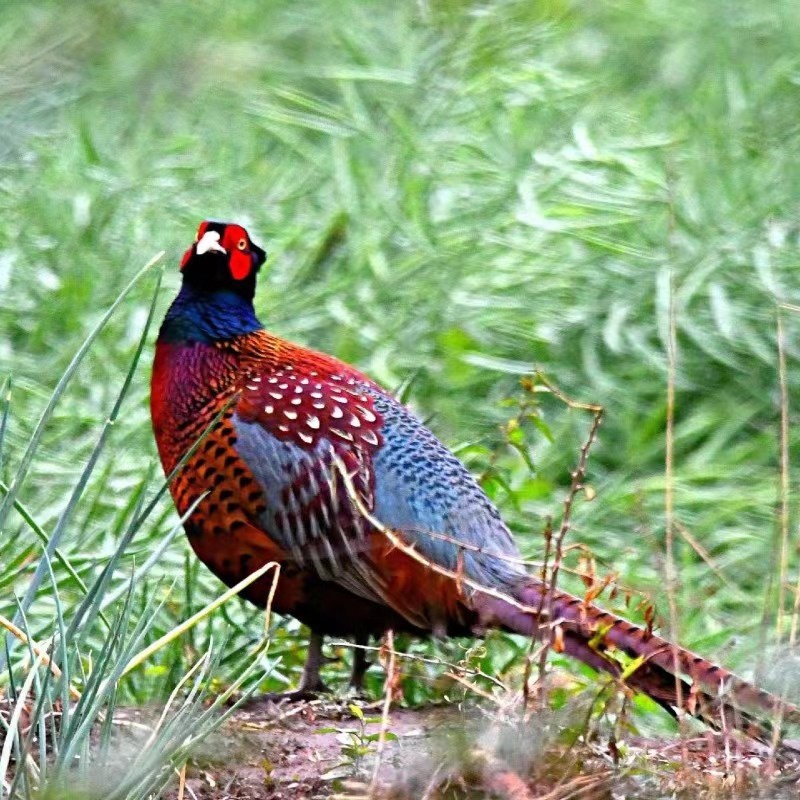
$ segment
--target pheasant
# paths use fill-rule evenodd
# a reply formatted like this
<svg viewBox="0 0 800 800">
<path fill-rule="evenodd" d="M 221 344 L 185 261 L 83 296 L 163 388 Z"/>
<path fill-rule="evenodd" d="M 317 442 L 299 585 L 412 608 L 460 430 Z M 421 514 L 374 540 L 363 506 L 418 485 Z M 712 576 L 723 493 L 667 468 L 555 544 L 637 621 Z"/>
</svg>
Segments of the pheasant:
<svg viewBox="0 0 800 800">
<path fill-rule="evenodd" d="M 301 620 L 312 632 L 299 693 L 319 691 L 323 636 L 351 636 L 359 644 L 390 629 L 422 635 L 463 636 L 495 627 L 533 637 L 555 637 L 564 652 L 646 694 L 674 715 L 681 707 L 715 726 L 736 726 L 763 739 L 766 729 L 758 721 L 780 711 L 785 721 L 800 722 L 800 710 L 742 680 L 724 668 L 577 597 L 549 588 L 524 570 L 520 554 L 500 514 L 467 470 L 416 416 L 376 383 L 337 358 L 290 343 L 266 331 L 255 315 L 253 297 L 265 253 L 239 225 L 204 220 L 181 262 L 182 285 L 160 328 L 152 373 L 151 414 L 158 451 L 167 476 L 186 458 L 169 487 L 194 552 L 226 584 L 233 585 L 271 560 L 282 565 L 271 608 Z M 252 583 L 242 594 L 255 605 L 265 606 L 273 582 L 269 575 Z M 363 656 L 355 658 L 352 683 L 359 688 L 367 664 Z M 624 669 L 613 650 L 638 660 L 636 669 Z"/>
</svg>

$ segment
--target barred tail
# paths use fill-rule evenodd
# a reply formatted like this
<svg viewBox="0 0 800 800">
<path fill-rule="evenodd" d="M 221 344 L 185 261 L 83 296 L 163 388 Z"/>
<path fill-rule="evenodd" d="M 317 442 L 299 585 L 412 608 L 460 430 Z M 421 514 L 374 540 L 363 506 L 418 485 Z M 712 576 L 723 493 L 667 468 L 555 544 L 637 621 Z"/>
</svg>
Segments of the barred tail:
<svg viewBox="0 0 800 800">
<path fill-rule="evenodd" d="M 624 675 L 625 684 L 646 694 L 674 715 L 678 709 L 683 709 L 716 728 L 735 728 L 756 739 L 770 739 L 770 720 L 779 716 L 785 722 L 800 724 L 800 709 L 740 678 L 730 671 L 645 629 L 565 592 L 551 593 L 540 581 L 532 580 L 518 589 L 517 598 L 522 608 L 493 596 L 482 595 L 476 603 L 483 619 L 487 622 L 517 633 L 543 638 L 556 628 L 560 630 L 554 641 L 559 642 L 565 652 L 595 669 L 621 679 L 624 667 L 611 655 L 614 649 L 642 662 Z"/>
</svg>

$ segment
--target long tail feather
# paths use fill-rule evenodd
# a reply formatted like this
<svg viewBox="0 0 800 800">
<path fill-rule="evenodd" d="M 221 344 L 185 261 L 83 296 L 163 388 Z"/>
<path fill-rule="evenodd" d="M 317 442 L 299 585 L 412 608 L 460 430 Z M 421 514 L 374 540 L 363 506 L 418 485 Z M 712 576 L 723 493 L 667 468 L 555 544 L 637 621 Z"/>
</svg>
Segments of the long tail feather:
<svg viewBox="0 0 800 800">
<path fill-rule="evenodd" d="M 681 708 L 717 728 L 735 728 L 756 739 L 769 739 L 770 720 L 779 716 L 785 722 L 800 724 L 800 708 L 762 690 L 728 670 L 639 626 L 564 592 L 551 593 L 540 581 L 532 580 L 518 590 L 517 599 L 524 609 L 493 597 L 484 596 L 477 602 L 481 615 L 487 622 L 517 633 L 543 638 L 559 627 L 562 635 L 555 639 L 561 642 L 565 652 L 595 669 L 623 679 L 628 686 L 646 694 L 673 714 Z M 612 655 L 615 649 L 641 662 L 628 670 Z"/>
</svg>

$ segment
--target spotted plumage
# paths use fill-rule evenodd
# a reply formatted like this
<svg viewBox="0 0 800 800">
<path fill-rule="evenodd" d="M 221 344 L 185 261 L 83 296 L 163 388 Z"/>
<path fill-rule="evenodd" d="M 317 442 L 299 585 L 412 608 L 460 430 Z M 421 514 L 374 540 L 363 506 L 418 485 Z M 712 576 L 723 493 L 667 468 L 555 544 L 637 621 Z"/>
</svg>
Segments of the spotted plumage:
<svg viewBox="0 0 800 800">
<path fill-rule="evenodd" d="M 224 581 L 231 585 L 270 560 L 282 565 L 273 607 L 308 624 L 314 633 L 303 684 L 319 688 L 318 667 L 323 634 L 351 635 L 361 642 L 390 628 L 421 634 L 461 635 L 493 625 L 540 638 L 558 624 L 564 650 L 594 667 L 620 677 L 623 669 L 608 653 L 613 647 L 643 662 L 625 681 L 671 710 L 682 704 L 709 721 L 762 732 L 747 713 L 773 710 L 776 701 L 725 670 L 592 605 L 565 594 L 550 592 L 523 569 L 518 549 L 500 514 L 465 468 L 415 415 L 374 382 L 339 360 L 283 340 L 263 329 L 252 308 L 257 274 L 266 256 L 241 226 L 205 221 L 181 262 L 184 282 L 161 327 L 153 370 L 151 408 L 158 449 L 167 475 L 190 453 L 169 486 L 195 552 Z M 271 580 L 261 579 L 246 589 L 248 600 L 265 605 Z M 359 684 L 365 663 L 360 659 L 353 678 Z M 784 707 L 785 718 L 800 714 L 794 707 Z"/>
</svg>

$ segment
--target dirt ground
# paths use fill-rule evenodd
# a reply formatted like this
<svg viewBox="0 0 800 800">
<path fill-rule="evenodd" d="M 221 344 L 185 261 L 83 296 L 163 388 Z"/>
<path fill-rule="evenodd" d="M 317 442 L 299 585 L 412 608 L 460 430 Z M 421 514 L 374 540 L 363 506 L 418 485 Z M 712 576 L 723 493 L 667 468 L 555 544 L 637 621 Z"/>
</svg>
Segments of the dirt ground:
<svg viewBox="0 0 800 800">
<path fill-rule="evenodd" d="M 472 707 L 445 706 L 392 710 L 387 724 L 391 735 L 379 759 L 375 739 L 380 728 L 380 709 L 366 708 L 363 722 L 354 716 L 346 703 L 315 702 L 284 707 L 254 707 L 237 712 L 188 766 L 183 794 L 177 785 L 165 797 L 207 800 L 310 800 L 318 798 L 401 800 L 451 800 L 489 798 L 504 800 L 592 800 L 624 798 L 787 798 L 800 796 L 800 759 L 794 751 L 773 762 L 766 747 L 706 733 L 669 741 L 626 737 L 624 743 L 565 741 L 552 715 L 536 715 L 525 721 Z"/>
<path fill-rule="evenodd" d="M 185 769 L 183 786 L 177 776 L 163 797 L 167 800 L 520 800 L 753 800 L 760 798 L 778 800 L 800 797 L 800 743 L 790 743 L 773 758 L 767 746 L 748 740 L 699 731 L 670 739 L 644 738 L 622 729 L 615 740 L 607 723 L 600 727 L 604 734 L 590 734 L 585 707 L 532 712 L 523 718 L 518 701 L 504 709 L 490 702 L 392 709 L 386 722 L 387 737 L 383 751 L 379 753 L 378 734 L 382 727 L 380 705 L 355 706 L 346 701 L 317 700 L 293 704 L 261 702 L 235 710 L 219 729 L 196 750 Z M 135 753 L 148 736 L 163 709 L 149 707 L 118 709 L 114 717 L 120 756 Z M 98 786 L 90 794 L 101 798 Z"/>
</svg>

